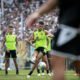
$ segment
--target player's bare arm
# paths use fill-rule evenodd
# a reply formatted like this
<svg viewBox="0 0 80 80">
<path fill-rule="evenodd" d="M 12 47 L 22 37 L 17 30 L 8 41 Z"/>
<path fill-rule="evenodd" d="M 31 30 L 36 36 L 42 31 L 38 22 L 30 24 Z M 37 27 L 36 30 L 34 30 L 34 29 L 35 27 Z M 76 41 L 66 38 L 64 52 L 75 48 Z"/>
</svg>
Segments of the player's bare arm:
<svg viewBox="0 0 80 80">
<path fill-rule="evenodd" d="M 37 11 L 29 16 L 26 20 L 26 26 L 32 26 L 40 16 L 41 15 L 47 13 L 56 7 L 57 3 L 57 0 L 47 0 L 47 2 L 41 6 L 38 10 L 39 11 Z"/>
<path fill-rule="evenodd" d="M 29 38 L 28 37 L 27 41 L 32 47 L 33 45 L 33 44 L 31 40 L 35 40 L 33 38 L 33 34 L 31 34 Z"/>
<path fill-rule="evenodd" d="M 47 13 L 56 7 L 57 3 L 57 0 L 47 0 L 47 2 L 41 6 L 38 10 L 38 14 L 41 15 L 45 13 Z"/>
<path fill-rule="evenodd" d="M 16 47 L 18 44 L 18 38 L 16 36 Z"/>
<path fill-rule="evenodd" d="M 16 47 L 18 47 L 18 38 L 16 36 Z M 17 49 L 17 53 L 18 55 L 18 51 Z"/>
<path fill-rule="evenodd" d="M 5 43 L 5 39 L 7 38 L 3 37 L 3 41 L 2 48 L 5 47 L 6 49 Z"/>
<path fill-rule="evenodd" d="M 36 37 L 36 39 L 32 40 L 32 43 L 35 43 L 39 38 L 40 37 Z"/>
<path fill-rule="evenodd" d="M 45 34 L 46 32 L 47 37 L 51 37 L 51 38 L 55 36 L 53 35 L 49 32 L 46 30 L 45 29 Z"/>
<path fill-rule="evenodd" d="M 47 36 L 47 47 L 49 44 L 49 40 Z"/>
</svg>

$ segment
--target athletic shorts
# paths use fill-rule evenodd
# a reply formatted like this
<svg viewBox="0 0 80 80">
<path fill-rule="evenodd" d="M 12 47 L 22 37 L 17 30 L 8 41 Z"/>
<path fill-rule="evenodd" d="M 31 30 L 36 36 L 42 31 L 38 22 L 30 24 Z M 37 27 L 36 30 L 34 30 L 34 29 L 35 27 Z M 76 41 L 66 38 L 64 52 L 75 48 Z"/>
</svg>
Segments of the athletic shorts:
<svg viewBox="0 0 80 80">
<path fill-rule="evenodd" d="M 52 47 L 51 54 L 53 54 L 64 57 L 69 58 L 75 60 L 79 60 L 80 58 L 80 35 L 78 29 L 79 28 L 73 28 L 73 27 L 62 24 L 60 24 L 59 28 L 56 33 L 55 36 L 55 38 L 53 40 L 53 45 L 52 43 L 53 46 Z"/>
<path fill-rule="evenodd" d="M 47 54 L 44 52 L 44 48 L 42 47 L 40 47 L 34 50 L 37 51 L 39 54 L 41 52 L 43 55 L 44 56 Z"/>
<path fill-rule="evenodd" d="M 50 51 L 48 51 L 46 52 L 47 58 L 50 58 Z"/>
<path fill-rule="evenodd" d="M 10 57 L 13 58 L 17 58 L 16 51 L 17 50 L 10 50 L 9 54 L 6 50 L 5 57 L 5 59 L 9 59 Z"/>
</svg>

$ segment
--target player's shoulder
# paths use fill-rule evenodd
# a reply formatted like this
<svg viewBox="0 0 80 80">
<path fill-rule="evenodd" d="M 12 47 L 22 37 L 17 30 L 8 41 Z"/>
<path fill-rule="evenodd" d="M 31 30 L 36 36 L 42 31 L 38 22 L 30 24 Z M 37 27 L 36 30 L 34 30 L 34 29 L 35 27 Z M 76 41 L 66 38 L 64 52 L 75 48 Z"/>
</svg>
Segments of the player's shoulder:
<svg viewBox="0 0 80 80">
<path fill-rule="evenodd" d="M 17 35 L 13 33 L 12 35 L 17 36 Z"/>
<path fill-rule="evenodd" d="M 46 32 L 47 32 L 47 30 L 43 30 Z"/>
<path fill-rule="evenodd" d="M 9 34 L 7 33 L 4 35 L 7 36 Z"/>
<path fill-rule="evenodd" d="M 33 34 L 38 32 L 38 30 L 35 30 L 33 33 Z"/>
<path fill-rule="evenodd" d="M 16 34 L 12 34 L 12 36 L 17 37 L 17 35 Z"/>
<path fill-rule="evenodd" d="M 45 29 L 43 30 L 49 32 L 49 30 L 45 30 Z"/>
<path fill-rule="evenodd" d="M 35 32 L 39 31 L 37 30 L 37 29 L 33 31 Z"/>
<path fill-rule="evenodd" d="M 44 30 L 45 33 L 49 33 L 49 31 L 48 30 Z"/>
<path fill-rule="evenodd" d="M 9 35 L 9 33 L 7 33 L 6 32 L 5 37 Z"/>
</svg>

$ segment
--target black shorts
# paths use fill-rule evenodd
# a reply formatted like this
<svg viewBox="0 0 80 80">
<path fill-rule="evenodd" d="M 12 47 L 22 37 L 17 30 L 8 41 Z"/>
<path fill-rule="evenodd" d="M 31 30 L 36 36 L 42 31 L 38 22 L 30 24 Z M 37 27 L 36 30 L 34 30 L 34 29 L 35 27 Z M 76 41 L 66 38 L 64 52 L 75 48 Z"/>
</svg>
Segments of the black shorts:
<svg viewBox="0 0 80 80">
<path fill-rule="evenodd" d="M 69 26 L 64 25 L 60 25 L 60 26 L 57 32 L 56 33 L 55 38 L 53 40 L 53 44 L 51 53 L 56 55 L 65 57 L 76 60 L 76 59 L 80 59 L 80 34 L 78 32 L 78 28 L 74 28 Z"/>
<path fill-rule="evenodd" d="M 16 51 L 17 50 L 10 50 L 9 54 L 6 50 L 5 57 L 5 59 L 9 59 L 10 57 L 13 58 L 17 58 Z"/>
<path fill-rule="evenodd" d="M 34 50 L 37 51 L 39 54 L 41 52 L 43 55 L 44 57 L 46 54 L 44 51 L 45 48 L 41 47 L 38 48 Z"/>
<path fill-rule="evenodd" d="M 47 58 L 50 58 L 50 51 L 48 51 L 46 52 Z"/>
</svg>

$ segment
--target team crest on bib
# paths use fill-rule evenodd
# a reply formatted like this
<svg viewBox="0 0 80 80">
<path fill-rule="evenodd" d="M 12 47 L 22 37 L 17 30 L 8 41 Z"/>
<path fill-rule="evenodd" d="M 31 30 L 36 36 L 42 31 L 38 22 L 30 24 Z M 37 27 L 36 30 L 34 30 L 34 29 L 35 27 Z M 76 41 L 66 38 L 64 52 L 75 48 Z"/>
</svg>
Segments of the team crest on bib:
<svg viewBox="0 0 80 80">
<path fill-rule="evenodd" d="M 40 34 L 43 35 L 43 33 Z"/>
<path fill-rule="evenodd" d="M 15 38 L 14 35 L 13 38 Z"/>
</svg>

